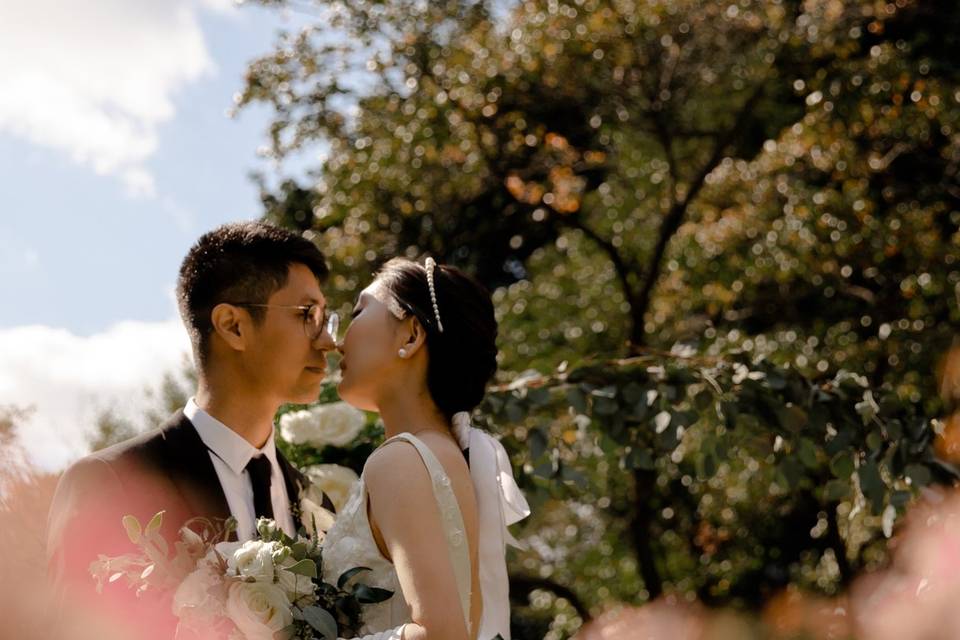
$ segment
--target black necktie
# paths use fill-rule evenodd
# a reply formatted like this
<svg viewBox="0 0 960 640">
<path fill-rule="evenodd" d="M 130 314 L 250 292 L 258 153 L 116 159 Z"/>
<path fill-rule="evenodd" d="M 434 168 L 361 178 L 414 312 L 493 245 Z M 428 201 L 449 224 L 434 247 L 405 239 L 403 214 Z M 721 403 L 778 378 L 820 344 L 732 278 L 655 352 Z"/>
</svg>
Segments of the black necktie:
<svg viewBox="0 0 960 640">
<path fill-rule="evenodd" d="M 272 519 L 274 515 L 271 494 L 271 463 L 266 456 L 260 455 L 250 459 L 246 467 L 249 474 L 253 490 L 255 518 L 263 517 Z"/>
</svg>

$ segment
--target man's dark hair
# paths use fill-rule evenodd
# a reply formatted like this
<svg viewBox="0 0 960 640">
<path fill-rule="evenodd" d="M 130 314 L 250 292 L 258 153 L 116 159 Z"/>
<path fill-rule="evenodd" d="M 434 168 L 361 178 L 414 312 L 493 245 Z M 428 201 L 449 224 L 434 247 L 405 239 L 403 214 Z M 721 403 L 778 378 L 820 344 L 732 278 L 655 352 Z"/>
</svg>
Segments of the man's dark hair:
<svg viewBox="0 0 960 640">
<path fill-rule="evenodd" d="M 207 363 L 210 337 L 213 330 L 210 314 L 216 305 L 225 302 L 265 303 L 273 293 L 286 285 L 290 267 L 295 264 L 302 264 L 310 269 L 322 284 L 329 273 L 323 255 L 312 242 L 293 232 L 262 222 L 250 221 L 223 225 L 201 236 L 189 251 L 181 264 L 177 285 L 177 299 L 180 313 L 191 339 L 197 366 L 202 370 Z M 255 307 L 246 307 L 255 323 L 262 322 L 266 309 Z"/>
</svg>

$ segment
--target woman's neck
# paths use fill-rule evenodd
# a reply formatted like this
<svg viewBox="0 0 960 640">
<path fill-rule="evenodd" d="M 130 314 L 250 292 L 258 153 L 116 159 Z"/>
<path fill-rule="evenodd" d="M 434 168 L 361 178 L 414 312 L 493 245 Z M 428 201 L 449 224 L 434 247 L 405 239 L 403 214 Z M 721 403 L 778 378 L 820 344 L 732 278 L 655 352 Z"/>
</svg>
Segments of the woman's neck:
<svg viewBox="0 0 960 640">
<path fill-rule="evenodd" d="M 450 427 L 447 420 L 436 407 L 428 393 L 425 391 L 419 394 L 403 394 L 395 397 L 383 399 L 378 403 L 379 412 L 384 425 L 386 439 L 402 433 L 408 433 L 415 434 L 427 430 L 450 434 Z"/>
</svg>

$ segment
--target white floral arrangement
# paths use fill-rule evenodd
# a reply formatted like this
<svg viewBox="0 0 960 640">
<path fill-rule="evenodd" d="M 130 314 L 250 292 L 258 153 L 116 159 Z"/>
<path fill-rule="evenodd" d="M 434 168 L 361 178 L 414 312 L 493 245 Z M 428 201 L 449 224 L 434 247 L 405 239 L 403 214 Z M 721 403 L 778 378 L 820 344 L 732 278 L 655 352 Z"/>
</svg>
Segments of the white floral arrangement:
<svg viewBox="0 0 960 640">
<path fill-rule="evenodd" d="M 282 437 L 293 445 L 307 444 L 319 449 L 328 446 L 344 447 L 350 444 L 362 431 L 366 421 L 364 413 L 343 401 L 319 404 L 310 408 L 286 413 L 280 419 L 279 424 Z"/>
<path fill-rule="evenodd" d="M 323 507 L 325 487 L 311 482 L 299 492 L 299 502 L 291 505 L 295 521 L 299 523 L 299 526 L 311 536 L 322 542 L 326 532 L 332 527 L 335 521 L 335 514 Z M 342 508 L 331 499 L 337 512 Z"/>
<path fill-rule="evenodd" d="M 358 567 L 341 574 L 335 586 L 322 581 L 321 525 L 332 524 L 332 515 L 321 507 L 308 508 L 309 495 L 302 502 L 301 518 L 310 519 L 310 528 L 302 528 L 295 539 L 288 536 L 270 519 L 258 519 L 256 539 L 242 542 L 228 540 L 236 522 L 232 517 L 219 526 L 206 519 L 194 519 L 182 526 L 172 554 L 166 540 L 159 534 L 164 512 L 157 513 L 144 528 L 133 515 L 122 518 L 128 537 L 140 552 L 116 557 L 101 556 L 89 567 L 99 591 L 122 578 L 141 595 L 149 591 L 158 591 L 172 597 L 172 610 L 180 626 L 198 633 L 200 637 L 248 640 L 332 639 L 357 633 L 362 625 L 360 605 L 381 602 L 392 596 L 393 592 L 357 583 L 353 579 L 368 568 Z M 326 520 L 318 522 L 317 515 Z"/>
<path fill-rule="evenodd" d="M 334 464 L 315 464 L 305 468 L 303 472 L 310 481 L 312 490 L 319 491 L 328 496 L 337 512 L 342 510 L 355 486 L 359 481 L 359 477 L 353 469 L 345 466 Z M 310 495 L 305 495 L 301 501 L 310 500 Z"/>
</svg>

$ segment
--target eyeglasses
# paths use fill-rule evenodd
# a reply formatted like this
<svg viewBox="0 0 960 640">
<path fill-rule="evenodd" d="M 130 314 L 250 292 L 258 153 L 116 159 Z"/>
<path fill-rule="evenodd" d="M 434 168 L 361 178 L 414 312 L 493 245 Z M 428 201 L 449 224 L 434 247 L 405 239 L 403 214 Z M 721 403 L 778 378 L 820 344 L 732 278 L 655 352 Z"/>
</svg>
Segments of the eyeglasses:
<svg viewBox="0 0 960 640">
<path fill-rule="evenodd" d="M 336 344 L 338 340 L 338 334 L 340 322 L 339 314 L 334 311 L 329 311 L 317 304 L 305 305 L 275 305 L 256 303 L 235 302 L 229 303 L 237 306 L 267 308 L 296 309 L 302 312 L 304 333 L 311 341 L 316 340 L 322 333 L 324 329 Z"/>
</svg>

